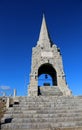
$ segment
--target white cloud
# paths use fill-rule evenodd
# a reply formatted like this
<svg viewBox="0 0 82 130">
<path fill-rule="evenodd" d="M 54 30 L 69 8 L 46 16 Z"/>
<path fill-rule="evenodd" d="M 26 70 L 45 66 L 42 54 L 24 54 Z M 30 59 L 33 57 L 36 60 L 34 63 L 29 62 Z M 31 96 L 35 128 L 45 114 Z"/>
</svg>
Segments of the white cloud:
<svg viewBox="0 0 82 130">
<path fill-rule="evenodd" d="M 5 90 L 10 90 L 10 87 L 8 86 L 0 86 L 0 89 Z"/>
</svg>

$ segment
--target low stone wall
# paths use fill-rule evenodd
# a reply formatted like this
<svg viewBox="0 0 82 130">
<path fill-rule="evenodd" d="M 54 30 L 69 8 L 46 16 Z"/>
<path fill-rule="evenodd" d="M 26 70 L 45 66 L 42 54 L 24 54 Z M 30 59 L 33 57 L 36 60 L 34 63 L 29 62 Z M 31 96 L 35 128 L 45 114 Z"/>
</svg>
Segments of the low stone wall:
<svg viewBox="0 0 82 130">
<path fill-rule="evenodd" d="M 6 110 L 6 102 L 0 99 L 0 121 L 3 116 Z"/>
</svg>

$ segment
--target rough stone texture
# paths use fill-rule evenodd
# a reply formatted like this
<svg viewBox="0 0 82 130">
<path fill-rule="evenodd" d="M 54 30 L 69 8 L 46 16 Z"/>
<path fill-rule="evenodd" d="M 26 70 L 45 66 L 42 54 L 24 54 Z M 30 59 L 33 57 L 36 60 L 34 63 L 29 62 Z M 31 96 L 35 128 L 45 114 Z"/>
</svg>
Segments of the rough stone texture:
<svg viewBox="0 0 82 130">
<path fill-rule="evenodd" d="M 14 104 L 13 107 L 8 108 L 8 109 L 5 114 L 2 120 L 1 130 L 82 130 L 82 96 L 80 97 L 72 97 L 74 96 L 69 97 L 61 96 L 57 97 L 51 96 L 38 96 L 36 97 L 17 97 L 17 99 L 19 102 L 19 104 Z"/>
<path fill-rule="evenodd" d="M 58 96 L 62 96 L 63 94 L 57 86 L 51 86 L 53 87 L 47 86 L 41 86 L 40 89 L 40 95 L 45 96 L 55 96 L 53 95 Z"/>
<path fill-rule="evenodd" d="M 45 20 L 45 18 L 43 15 L 43 19 L 40 33 L 39 40 L 37 44 L 37 46 L 32 49 L 32 62 L 30 78 L 30 82 L 28 91 L 28 95 L 31 96 L 37 96 L 38 94 L 38 78 L 42 73 L 46 73 L 51 75 L 53 79 L 54 83 L 53 86 L 57 86 L 63 94 L 64 95 L 71 95 L 71 91 L 70 91 L 66 82 L 64 71 L 63 69 L 62 58 L 59 48 L 54 44 L 52 44 L 49 33 L 48 32 Z M 39 71 L 40 69 L 40 73 Z M 51 71 L 53 72 L 50 72 Z"/>
</svg>

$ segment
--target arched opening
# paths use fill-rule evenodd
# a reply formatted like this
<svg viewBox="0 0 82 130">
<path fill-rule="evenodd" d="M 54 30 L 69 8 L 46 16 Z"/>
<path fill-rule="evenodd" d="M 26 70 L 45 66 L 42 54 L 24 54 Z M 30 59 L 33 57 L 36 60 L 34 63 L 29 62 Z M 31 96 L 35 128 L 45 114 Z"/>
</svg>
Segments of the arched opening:
<svg viewBox="0 0 82 130">
<path fill-rule="evenodd" d="M 39 88 L 38 86 L 39 92 L 37 93 L 40 93 L 40 86 L 57 86 L 57 76 L 56 71 L 51 64 L 47 63 L 42 65 L 41 65 L 38 70 L 38 84 Z"/>
</svg>

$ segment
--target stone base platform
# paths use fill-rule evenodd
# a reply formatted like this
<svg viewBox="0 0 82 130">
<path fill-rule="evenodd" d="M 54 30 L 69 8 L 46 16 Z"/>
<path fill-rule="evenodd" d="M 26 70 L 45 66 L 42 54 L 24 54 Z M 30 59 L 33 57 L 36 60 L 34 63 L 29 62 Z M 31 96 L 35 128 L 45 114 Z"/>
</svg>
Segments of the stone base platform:
<svg viewBox="0 0 82 130">
<path fill-rule="evenodd" d="M 2 122 L 1 126 L 1 130 L 82 130 L 82 96 L 73 96 L 69 97 L 61 96 L 39 96 L 35 97 L 15 97 L 17 98 L 12 100 L 17 101 L 19 102 L 14 102 L 12 107 L 9 107 L 6 112 L 1 122 Z"/>
</svg>

